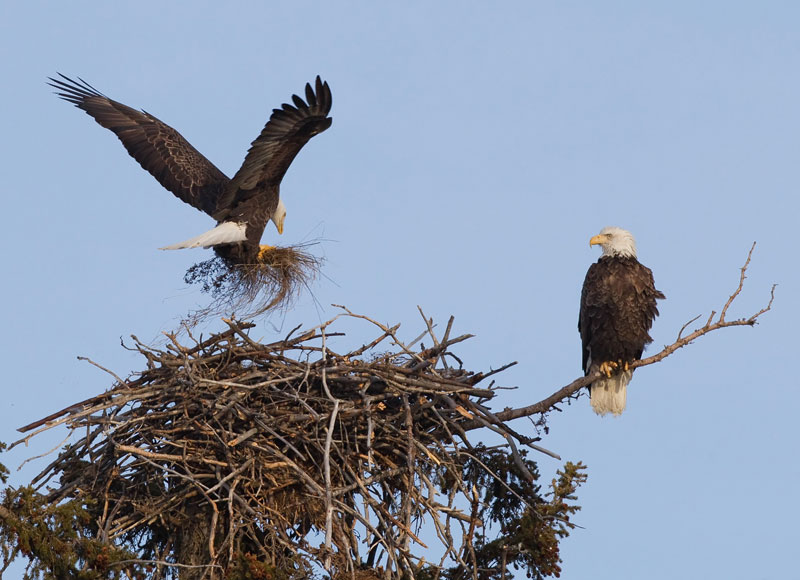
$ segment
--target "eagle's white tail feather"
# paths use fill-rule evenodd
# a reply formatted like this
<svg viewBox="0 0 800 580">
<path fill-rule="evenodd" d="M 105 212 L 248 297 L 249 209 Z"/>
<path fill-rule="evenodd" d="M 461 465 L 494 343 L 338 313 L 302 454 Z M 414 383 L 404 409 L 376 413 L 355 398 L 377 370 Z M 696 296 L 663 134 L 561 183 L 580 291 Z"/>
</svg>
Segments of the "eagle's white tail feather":
<svg viewBox="0 0 800 580">
<path fill-rule="evenodd" d="M 608 378 L 599 379 L 593 382 L 591 386 L 590 397 L 591 405 L 596 414 L 603 416 L 608 413 L 612 413 L 616 416 L 620 415 L 624 410 L 626 405 L 627 385 L 630 381 L 632 376 L 632 370 L 627 371 L 623 371 Z"/>
<path fill-rule="evenodd" d="M 246 223 L 224 222 L 212 229 L 202 234 L 184 241 L 169 246 L 158 248 L 162 250 L 173 250 L 200 247 L 208 248 L 212 246 L 220 244 L 240 242 L 246 240 Z"/>
</svg>

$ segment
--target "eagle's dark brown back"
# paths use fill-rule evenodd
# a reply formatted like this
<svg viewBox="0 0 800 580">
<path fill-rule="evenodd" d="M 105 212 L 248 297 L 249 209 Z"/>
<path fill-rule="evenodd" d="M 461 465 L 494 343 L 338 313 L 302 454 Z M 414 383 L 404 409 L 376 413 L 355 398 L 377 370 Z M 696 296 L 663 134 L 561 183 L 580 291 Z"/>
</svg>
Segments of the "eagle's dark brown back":
<svg viewBox="0 0 800 580">
<path fill-rule="evenodd" d="M 589 372 L 589 358 L 595 366 L 604 361 L 630 361 L 640 359 L 645 346 L 652 341 L 649 331 L 658 312 L 656 300 L 665 298 L 664 294 L 655 288 L 652 272 L 634 258 L 602 256 L 587 272 L 582 291 L 578 326 L 582 341 L 584 372 Z"/>
</svg>

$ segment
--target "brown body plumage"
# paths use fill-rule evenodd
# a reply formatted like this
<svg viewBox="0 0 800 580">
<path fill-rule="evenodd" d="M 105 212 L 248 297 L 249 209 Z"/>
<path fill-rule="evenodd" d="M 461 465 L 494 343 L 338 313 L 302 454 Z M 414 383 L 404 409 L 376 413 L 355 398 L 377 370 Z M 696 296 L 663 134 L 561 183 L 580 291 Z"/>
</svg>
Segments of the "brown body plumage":
<svg viewBox="0 0 800 580">
<path fill-rule="evenodd" d="M 258 261 L 261 235 L 271 218 L 282 231 L 282 215 L 278 222 L 275 215 L 280 203 L 280 183 L 291 162 L 310 138 L 330 127 L 332 120 L 328 115 L 333 104 L 329 85 L 317 76 L 314 89 L 308 83 L 305 88 L 305 99 L 292 95 L 293 105 L 283 104 L 281 108 L 275 109 L 261 133 L 252 144 L 241 167 L 231 180 L 201 154 L 173 128 L 146 112 L 138 111 L 107 97 L 82 80 L 75 81 L 62 75 L 62 80 L 50 79 L 59 96 L 85 111 L 101 125 L 115 133 L 132 157 L 164 187 L 185 202 L 213 217 L 219 223 L 233 226 L 214 236 L 201 236 L 170 248 L 213 246 L 219 256 L 236 264 L 250 264 Z"/>
</svg>

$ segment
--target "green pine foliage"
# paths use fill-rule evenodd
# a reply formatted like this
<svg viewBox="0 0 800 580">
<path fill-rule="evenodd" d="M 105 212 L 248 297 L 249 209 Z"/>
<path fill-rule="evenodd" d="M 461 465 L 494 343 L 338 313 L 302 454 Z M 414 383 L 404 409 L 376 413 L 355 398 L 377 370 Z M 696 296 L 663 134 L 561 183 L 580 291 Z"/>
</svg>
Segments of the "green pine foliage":
<svg viewBox="0 0 800 580">
<path fill-rule="evenodd" d="M 90 501 L 74 499 L 56 504 L 49 503 L 47 497 L 28 486 L 18 488 L 6 487 L 0 494 L 0 555 L 4 571 L 14 559 L 28 560 L 23 580 L 59 580 L 63 579 L 86 580 L 114 580 L 120 578 L 148 578 L 146 568 L 140 565 L 118 563 L 134 558 L 133 554 L 102 541 L 88 509 Z M 3 483 L 7 483 L 8 470 L 0 463 L 0 477 Z M 0 443 L 0 451 L 4 448 L 4 444 Z"/>
</svg>

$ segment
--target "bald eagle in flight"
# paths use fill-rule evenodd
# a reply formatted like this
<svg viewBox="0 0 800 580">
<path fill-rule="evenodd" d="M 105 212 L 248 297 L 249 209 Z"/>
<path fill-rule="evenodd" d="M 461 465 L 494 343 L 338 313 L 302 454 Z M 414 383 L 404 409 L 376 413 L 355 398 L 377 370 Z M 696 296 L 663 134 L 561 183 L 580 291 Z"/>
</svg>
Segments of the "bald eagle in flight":
<svg viewBox="0 0 800 580">
<path fill-rule="evenodd" d="M 583 367 L 586 376 L 599 371 L 605 376 L 589 385 L 592 409 L 599 415 L 623 413 L 626 403 L 626 389 L 634 371 L 628 367 L 630 363 L 641 358 L 645 346 L 652 342 L 649 331 L 658 312 L 656 300 L 666 296 L 655 288 L 652 271 L 637 260 L 635 240 L 631 233 L 618 227 L 607 227 L 590 239 L 590 245 L 601 245 L 603 255 L 588 269 L 582 289 L 578 327 L 582 341 Z"/>
<path fill-rule="evenodd" d="M 217 221 L 216 227 L 198 236 L 161 249 L 177 249 L 197 247 L 213 247 L 218 256 L 235 264 L 254 264 L 272 247 L 259 245 L 268 221 L 272 221 L 281 234 L 287 210 L 280 197 L 280 183 L 291 162 L 306 143 L 314 136 L 331 126 L 332 120 L 328 115 L 333 104 L 330 87 L 317 76 L 314 87 L 306 83 L 304 99 L 296 95 L 291 96 L 293 104 L 284 104 L 273 112 L 261 133 L 252 143 L 241 167 L 231 179 L 194 148 L 181 134 L 149 113 L 136 110 L 109 98 L 81 79 L 75 81 L 59 73 L 60 79 L 50 78 L 50 85 L 58 90 L 57 95 L 83 110 L 104 127 L 115 133 L 131 156 L 163 186 L 184 202 L 208 214 Z"/>
</svg>

